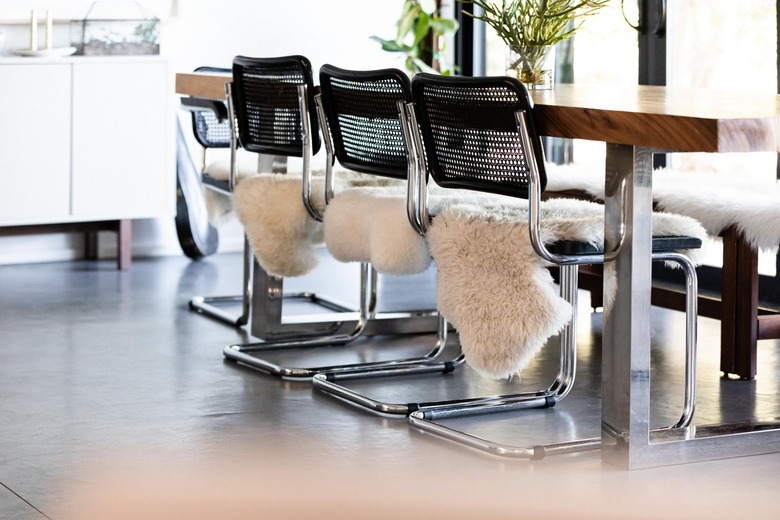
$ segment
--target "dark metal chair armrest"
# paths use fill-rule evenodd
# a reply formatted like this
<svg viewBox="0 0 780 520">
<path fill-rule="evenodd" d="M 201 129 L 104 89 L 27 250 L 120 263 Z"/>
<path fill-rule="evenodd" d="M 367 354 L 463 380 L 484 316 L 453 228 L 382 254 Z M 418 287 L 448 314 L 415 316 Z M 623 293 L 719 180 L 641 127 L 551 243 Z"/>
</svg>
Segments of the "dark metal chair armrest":
<svg viewBox="0 0 780 520">
<path fill-rule="evenodd" d="M 181 99 L 181 109 L 191 112 L 199 112 L 208 111 L 212 113 L 218 120 L 221 123 L 228 118 L 227 108 L 222 101 L 191 97 L 186 97 Z"/>
</svg>

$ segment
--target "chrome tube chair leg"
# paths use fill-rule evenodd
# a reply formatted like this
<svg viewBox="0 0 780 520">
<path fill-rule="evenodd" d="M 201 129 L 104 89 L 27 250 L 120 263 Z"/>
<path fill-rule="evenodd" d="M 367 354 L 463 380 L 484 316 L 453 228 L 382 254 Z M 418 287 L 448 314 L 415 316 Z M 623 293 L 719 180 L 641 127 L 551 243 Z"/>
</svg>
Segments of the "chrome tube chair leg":
<svg viewBox="0 0 780 520">
<path fill-rule="evenodd" d="M 383 416 L 406 417 L 418 417 L 422 420 L 426 420 L 454 415 L 469 415 L 521 409 L 552 407 L 568 394 L 574 382 L 576 371 L 576 315 L 560 334 L 560 360 L 558 372 L 553 382 L 547 389 L 508 395 L 469 398 L 436 402 L 410 402 L 404 403 L 380 401 L 350 389 L 342 384 L 354 380 L 439 372 L 449 374 L 466 361 L 462 353 L 452 361 L 395 368 L 391 370 L 348 372 L 344 373 L 323 372 L 314 376 L 313 385 L 316 389 L 350 404 Z M 563 266 L 561 270 L 561 296 L 570 303 L 576 306 L 577 290 L 577 266 Z M 447 321 L 441 317 L 436 347 L 443 347 L 447 337 Z"/>
<path fill-rule="evenodd" d="M 229 97 L 223 100 L 215 100 L 189 97 L 181 100 L 181 108 L 191 113 L 193 135 L 202 148 L 202 156 L 199 174 L 201 187 L 229 196 L 232 190 L 235 162 L 233 148 L 236 144 L 232 125 L 233 119 L 230 112 L 231 108 Z M 245 239 L 243 255 L 244 278 L 242 294 L 225 296 L 195 296 L 190 299 L 189 306 L 191 310 L 234 326 L 241 327 L 250 321 L 251 287 L 250 273 L 251 251 Z M 227 181 L 217 180 L 206 173 L 206 159 L 208 150 L 231 148 L 230 176 Z M 195 72 L 211 72 L 228 73 L 229 69 L 209 67 L 198 67 Z M 233 312 L 228 312 L 225 307 L 234 306 L 241 304 L 241 312 L 237 315 Z"/>
<path fill-rule="evenodd" d="M 376 369 L 382 370 L 416 364 L 437 358 L 443 349 L 443 341 L 437 344 L 431 352 L 421 357 L 382 361 L 308 367 L 285 366 L 257 357 L 252 354 L 298 348 L 327 346 L 334 347 L 343 346 L 361 335 L 370 321 L 376 314 L 377 288 L 377 272 L 367 263 L 360 263 L 361 287 L 359 317 L 354 327 L 346 333 L 321 334 L 316 336 L 304 335 L 297 337 L 287 337 L 282 340 L 230 345 L 224 348 L 223 352 L 225 357 L 246 366 L 289 380 L 308 380 L 321 372 L 336 373 Z M 333 322 L 331 329 L 336 330 L 345 326 L 347 322 Z"/>
<path fill-rule="evenodd" d="M 548 403 L 526 397 L 522 395 L 505 397 L 488 398 L 477 402 L 465 402 L 442 406 L 425 406 L 410 414 L 409 423 L 418 430 L 435 435 L 480 451 L 501 457 L 538 460 L 546 456 L 567 454 L 600 448 L 601 437 L 588 438 L 558 443 L 523 446 L 514 446 L 496 442 L 441 424 L 437 420 L 482 414 L 553 406 L 567 395 L 573 383 L 576 369 L 576 324 L 573 317 L 572 324 L 565 327 L 561 334 L 561 364 L 559 376 L 544 399 L 551 399 Z M 696 363 L 698 302 L 697 279 L 695 268 L 686 255 L 671 252 L 654 254 L 653 259 L 679 263 L 686 276 L 686 291 L 685 388 L 682 413 L 678 421 L 673 425 L 658 430 L 668 430 L 687 427 L 691 423 L 695 409 L 696 391 Z M 577 279 L 577 266 L 563 266 L 561 270 L 561 293 L 568 301 L 576 303 Z M 554 388 L 556 392 L 550 395 Z"/>
<path fill-rule="evenodd" d="M 467 398 L 437 402 L 420 402 L 394 403 L 376 400 L 352 390 L 339 383 L 353 380 L 436 372 L 449 373 L 466 361 L 462 354 L 453 360 L 445 363 L 433 363 L 381 371 L 365 371 L 339 374 L 324 372 L 316 375 L 313 380 L 314 387 L 349 404 L 364 408 L 376 414 L 399 417 L 420 417 L 427 420 L 434 414 L 436 419 L 454 415 L 470 415 L 522 409 L 552 407 L 568 394 L 573 384 L 576 372 L 576 317 L 572 317 L 572 322 L 563 329 L 560 338 L 560 359 L 558 372 L 553 382 L 547 389 L 506 395 Z M 577 266 L 563 266 L 561 270 L 561 295 L 571 304 L 576 305 L 577 289 Z M 438 344 L 446 340 L 447 321 L 441 317 Z"/>
<path fill-rule="evenodd" d="M 380 415 L 394 417 L 405 417 L 414 411 L 420 409 L 423 404 L 411 402 L 390 402 L 378 400 L 350 389 L 342 384 L 350 381 L 434 373 L 448 374 L 463 364 L 466 360 L 462 354 L 449 361 L 437 362 L 445 347 L 447 339 L 448 325 L 447 320 L 440 316 L 437 332 L 437 338 L 433 349 L 424 357 L 402 363 L 389 363 L 379 368 L 363 367 L 358 370 L 323 370 L 313 376 L 313 387 L 348 404 L 363 408 Z"/>
<path fill-rule="evenodd" d="M 244 236 L 243 259 L 243 291 L 242 295 L 220 296 L 194 296 L 189 302 L 190 309 L 200 314 L 208 316 L 236 327 L 241 327 L 248 324 L 251 310 L 252 290 L 251 268 L 252 258 L 252 252 L 247 239 Z M 241 304 L 241 312 L 238 316 L 225 310 L 223 306 Z"/>
</svg>

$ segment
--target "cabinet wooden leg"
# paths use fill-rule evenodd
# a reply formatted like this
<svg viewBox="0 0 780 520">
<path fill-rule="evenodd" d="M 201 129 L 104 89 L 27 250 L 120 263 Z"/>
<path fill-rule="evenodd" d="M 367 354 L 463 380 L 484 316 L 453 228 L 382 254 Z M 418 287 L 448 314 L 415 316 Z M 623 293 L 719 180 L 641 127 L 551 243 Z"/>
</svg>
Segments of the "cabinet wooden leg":
<svg viewBox="0 0 780 520">
<path fill-rule="evenodd" d="M 119 270 L 127 270 L 130 268 L 132 259 L 132 220 L 119 220 L 117 228 L 117 261 Z"/>
<path fill-rule="evenodd" d="M 98 232 L 89 230 L 84 233 L 84 253 L 85 259 L 92 260 L 98 260 Z"/>
</svg>

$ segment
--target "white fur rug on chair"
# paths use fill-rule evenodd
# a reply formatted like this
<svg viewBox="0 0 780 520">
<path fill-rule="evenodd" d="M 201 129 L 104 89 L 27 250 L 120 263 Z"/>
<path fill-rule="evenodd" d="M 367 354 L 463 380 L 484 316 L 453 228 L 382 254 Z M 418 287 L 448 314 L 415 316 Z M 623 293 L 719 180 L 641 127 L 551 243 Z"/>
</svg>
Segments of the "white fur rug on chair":
<svg viewBox="0 0 780 520">
<path fill-rule="evenodd" d="M 361 186 L 350 188 L 338 193 L 330 203 L 324 217 L 324 234 L 326 247 L 333 257 L 343 262 L 370 262 L 379 273 L 397 275 L 409 275 L 423 272 L 432 262 L 426 239 L 414 231 L 408 219 L 405 186 L 385 187 Z M 428 188 L 428 206 L 434 215 L 455 201 L 465 201 L 476 206 L 492 207 L 497 204 L 512 204 L 512 199 L 502 198 L 499 203 L 495 196 L 481 195 L 471 191 L 444 190 L 432 183 Z"/>
<path fill-rule="evenodd" d="M 550 337 L 559 332 L 571 318 L 572 309 L 559 295 L 548 270 L 533 250 L 530 241 L 525 207 L 491 207 L 458 204 L 442 210 L 435 216 L 427 236 L 430 249 L 438 270 L 437 309 L 457 329 L 463 351 L 469 365 L 485 377 L 506 378 L 520 373 Z M 603 205 L 568 199 L 554 199 L 543 203 L 543 240 L 547 243 L 563 240 L 587 241 L 596 244 L 603 243 Z M 685 235 L 703 238 L 707 235 L 700 225 L 691 218 L 656 213 L 653 222 L 654 235 Z"/>
<path fill-rule="evenodd" d="M 236 185 L 233 194 L 233 205 L 259 264 L 268 274 L 284 277 L 302 276 L 315 268 L 318 263 L 318 257 L 315 246 L 323 242 L 322 224 L 311 218 L 303 204 L 301 190 L 301 175 L 292 174 L 259 174 L 243 180 Z M 324 207 L 324 181 L 322 177 L 314 177 L 312 190 L 314 205 L 321 211 Z"/>
<path fill-rule="evenodd" d="M 263 173 L 241 180 L 234 189 L 233 202 L 236 214 L 244 229 L 258 263 L 270 274 L 283 277 L 293 277 L 305 275 L 316 267 L 319 260 L 316 247 L 324 241 L 323 225 L 309 215 L 303 204 L 301 190 L 301 173 L 275 174 Z M 341 191 L 352 187 L 397 185 L 399 181 L 338 170 L 335 174 L 334 189 L 339 199 Z M 330 214 L 330 205 L 326 208 L 324 200 L 324 176 L 319 172 L 312 175 L 312 193 L 314 206 L 321 213 Z"/>
<path fill-rule="evenodd" d="M 228 194 L 214 190 L 204 186 L 203 191 L 210 223 L 215 227 L 220 227 L 233 219 L 235 213 L 233 209 L 232 196 Z M 204 168 L 204 173 L 217 180 L 224 181 L 228 181 L 230 173 L 230 162 L 222 160 L 220 161 L 212 161 Z M 239 181 L 246 178 L 257 174 L 257 159 L 253 157 L 251 158 L 243 154 L 239 154 L 239 160 L 237 164 Z"/>
<path fill-rule="evenodd" d="M 406 197 L 404 188 L 372 187 L 360 187 L 348 189 L 336 195 L 329 205 L 324 217 L 324 235 L 326 247 L 332 256 L 341 262 L 370 262 L 377 271 L 385 274 L 406 275 L 424 272 L 432 262 L 425 239 L 411 228 L 406 211 Z"/>
</svg>

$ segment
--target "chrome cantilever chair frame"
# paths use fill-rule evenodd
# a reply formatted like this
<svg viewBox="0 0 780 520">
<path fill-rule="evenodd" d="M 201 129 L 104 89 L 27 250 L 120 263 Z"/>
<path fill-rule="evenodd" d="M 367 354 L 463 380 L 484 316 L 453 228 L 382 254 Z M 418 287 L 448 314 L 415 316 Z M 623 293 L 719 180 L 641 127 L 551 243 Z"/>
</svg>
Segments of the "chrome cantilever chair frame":
<svg viewBox="0 0 780 520">
<path fill-rule="evenodd" d="M 545 390 L 508 395 L 470 398 L 436 402 L 409 402 L 403 403 L 378 400 L 344 386 L 350 381 L 386 377 L 438 373 L 446 374 L 452 372 L 466 361 L 462 352 L 452 360 L 442 363 L 426 363 L 387 370 L 370 370 L 339 373 L 326 371 L 315 376 L 313 380 L 314 387 L 349 404 L 366 409 L 376 414 L 394 417 L 406 417 L 423 411 L 438 410 L 446 416 L 456 408 L 464 407 L 477 413 L 487 413 L 486 407 L 490 405 L 508 409 L 536 408 L 553 406 L 570 392 L 576 372 L 576 317 L 561 331 L 559 370 L 551 385 Z M 414 190 L 409 192 L 413 197 L 411 204 L 410 224 L 422 235 L 426 233 L 430 217 L 427 206 L 427 185 L 425 177 L 418 170 L 413 179 Z M 561 267 L 561 297 L 576 307 L 577 289 L 577 267 L 569 265 Z M 407 130 L 417 125 L 412 104 L 398 106 Z M 437 344 L 443 346 L 447 339 L 448 321 L 440 315 Z M 419 140 L 419 133 L 407 133 L 410 155 L 417 155 L 415 148 L 419 149 L 420 143 L 415 147 L 411 146 L 412 139 Z M 593 449 L 589 444 L 585 449 Z"/>
<path fill-rule="evenodd" d="M 362 263 L 360 267 L 360 307 L 356 321 L 343 320 L 321 323 L 312 333 L 295 333 L 282 338 L 225 347 L 224 352 L 225 357 L 256 369 L 287 379 L 309 379 L 320 371 L 346 371 L 358 368 L 379 368 L 419 362 L 427 358 L 416 358 L 352 364 L 305 367 L 284 365 L 258 357 L 253 354 L 282 349 L 345 345 L 365 333 L 372 324 L 385 320 L 389 323 L 430 321 L 436 317 L 430 312 L 419 311 L 376 313 L 377 293 L 377 273 L 369 263 Z M 312 152 L 312 139 L 314 135 L 311 122 L 310 99 L 320 100 L 319 94 L 310 97 L 308 84 L 298 85 L 298 109 L 300 114 L 303 167 L 302 190 L 302 202 L 312 218 L 321 222 L 322 216 L 313 204 L 310 163 Z M 326 203 L 333 196 L 333 171 L 334 156 L 321 101 L 316 101 L 319 126 L 323 133 L 328 156 L 326 172 Z M 384 328 L 376 326 L 376 332 L 423 332 L 430 328 L 429 323 L 413 323 L 408 327 L 394 325 Z M 343 312 L 347 310 L 333 306 L 332 310 Z M 430 355 L 438 354 L 435 349 Z M 278 277 L 267 276 L 272 280 Z"/>
<path fill-rule="evenodd" d="M 194 135 L 203 148 L 201 163 L 201 173 L 204 187 L 230 197 L 238 180 L 238 151 L 241 145 L 236 133 L 236 123 L 231 82 L 225 84 L 225 101 L 195 98 L 182 98 L 182 107 L 192 113 L 192 122 Z M 200 314 L 210 317 L 239 328 L 249 324 L 251 315 L 254 321 L 260 321 L 265 318 L 259 313 L 252 314 L 253 290 L 253 252 L 245 235 L 243 241 L 242 266 L 243 276 L 242 291 L 241 295 L 213 296 L 193 296 L 189 302 L 189 308 Z M 206 173 L 207 162 L 206 153 L 207 148 L 229 148 L 230 152 L 228 174 L 228 180 L 215 179 Z M 304 300 L 319 304 L 326 308 L 336 311 L 346 312 L 351 310 L 321 297 L 311 292 L 283 293 L 283 299 L 292 300 Z M 275 172 L 282 172 L 286 170 L 286 156 L 282 162 L 277 156 L 270 161 L 270 168 Z M 195 72 L 222 73 L 231 73 L 230 69 L 214 67 L 198 67 Z M 230 313 L 225 307 L 235 307 L 240 304 L 241 314 Z M 280 291 L 282 281 L 278 281 Z M 213 125 L 224 125 L 219 127 Z"/>
<path fill-rule="evenodd" d="M 437 402 L 391 402 L 378 400 L 351 389 L 344 384 L 350 381 L 393 376 L 401 376 L 434 373 L 446 374 L 452 372 L 465 362 L 465 356 L 461 353 L 450 361 L 436 362 L 432 359 L 422 363 L 379 370 L 359 370 L 346 372 L 324 371 L 313 378 L 313 387 L 349 404 L 366 409 L 376 414 L 394 417 L 405 417 L 423 410 L 451 410 L 462 407 L 482 413 L 489 404 L 509 409 L 549 407 L 561 400 L 571 391 L 576 371 L 576 323 L 574 317 L 561 333 L 559 370 L 552 384 L 545 390 L 503 396 L 479 397 Z M 427 166 L 418 124 L 412 103 L 398 103 L 399 116 L 402 122 L 403 136 L 413 175 L 409 180 L 407 192 L 407 210 L 409 222 L 418 233 L 425 236 L 430 220 L 427 200 Z M 561 266 L 561 296 L 576 308 L 577 286 L 577 267 L 572 264 Z M 448 321 L 439 315 L 436 349 L 443 349 L 447 339 Z"/>
<path fill-rule="evenodd" d="M 295 139 L 288 143 L 264 142 L 263 138 L 250 136 L 249 121 L 239 121 L 235 108 L 236 97 L 243 99 L 243 95 L 236 96 L 231 82 L 226 85 L 231 129 L 231 161 L 229 185 L 231 192 L 237 181 L 237 155 L 239 146 L 258 154 L 274 165 L 273 170 L 281 174 L 287 167 L 279 167 L 279 157 L 298 156 L 302 157 L 304 173 L 309 171 L 312 154 L 319 148 L 319 140 L 312 137 L 308 100 L 311 94 L 309 88 L 313 88 L 310 64 L 303 56 L 294 56 L 275 58 L 249 58 L 238 56 L 234 61 L 234 68 L 258 66 L 283 74 L 299 75 L 300 84 L 295 85 L 298 115 L 300 146 L 294 143 Z M 282 293 L 283 278 L 266 273 L 253 261 L 250 248 L 249 258 L 245 257 L 245 274 L 246 292 L 251 295 L 258 284 L 263 284 L 262 296 L 255 291 L 251 301 L 257 302 L 256 297 L 262 298 L 259 305 L 252 305 L 251 312 L 254 332 L 256 322 L 260 322 L 264 328 L 268 322 L 281 321 L 280 295 L 283 299 L 304 299 L 335 312 L 353 314 L 352 309 L 318 296 L 312 292 Z M 322 329 L 329 330 L 340 328 L 344 320 L 333 321 L 331 317 L 328 321 L 316 322 L 314 332 L 307 331 L 307 324 L 293 324 L 282 333 L 275 331 L 281 337 L 254 343 L 233 345 L 227 347 L 222 351 L 227 358 L 252 367 L 273 372 L 282 369 L 249 354 L 251 352 L 295 346 L 311 340 L 311 336 L 322 337 Z M 376 284 L 369 284 L 374 293 Z M 253 267 L 256 275 L 251 277 Z"/>
<path fill-rule="evenodd" d="M 181 99 L 181 107 L 192 114 L 193 134 L 203 150 L 201 160 L 201 176 L 204 187 L 230 196 L 235 182 L 235 167 L 234 154 L 235 140 L 232 107 L 228 84 L 226 88 L 226 101 L 210 100 L 189 97 Z M 241 294 L 224 296 L 193 296 L 189 302 L 189 307 L 194 311 L 236 327 L 241 327 L 249 323 L 252 293 L 251 292 L 251 270 L 252 252 L 245 238 L 243 249 L 243 288 Z M 209 148 L 231 148 L 229 178 L 227 182 L 219 182 L 206 175 L 206 153 Z M 230 69 L 214 67 L 198 67 L 195 72 L 223 73 L 228 74 Z M 237 315 L 226 310 L 224 306 L 234 306 L 241 304 L 241 312 Z"/>
<path fill-rule="evenodd" d="M 549 390 L 556 390 L 552 396 L 546 395 L 544 399 L 518 396 L 488 398 L 481 401 L 466 400 L 458 403 L 425 407 L 409 415 L 409 423 L 416 428 L 491 454 L 513 458 L 540 458 L 546 455 L 561 454 L 599 448 L 600 438 L 580 439 L 567 442 L 527 447 L 507 445 L 476 436 L 435 422 L 441 419 L 536 407 L 551 406 L 566 397 L 574 381 L 576 357 L 577 356 L 573 322 L 561 332 L 562 358 L 569 355 L 568 367 L 571 379 L 557 380 Z M 541 225 L 540 213 L 541 195 L 546 181 L 540 171 L 544 156 L 539 137 L 533 128 L 532 115 L 528 112 L 534 106 L 523 85 L 510 78 L 499 78 L 495 81 L 486 79 L 492 88 L 502 89 L 518 96 L 522 108 L 514 112 L 517 131 L 528 171 L 529 225 L 530 238 L 535 252 L 547 262 L 560 267 L 562 295 L 576 307 L 577 277 L 578 265 L 609 262 L 617 253 L 622 243 L 625 217 L 621 215 L 621 237 L 615 250 L 603 254 L 587 255 L 569 255 L 552 252 L 543 242 L 540 235 Z M 691 423 L 695 409 L 696 387 L 697 306 L 698 298 L 696 271 L 688 257 L 675 251 L 658 251 L 656 246 L 652 255 L 654 261 L 676 262 L 686 274 L 686 363 L 683 411 L 678 421 L 668 429 L 683 428 Z M 424 84 L 447 85 L 436 78 L 423 74 L 416 81 L 421 84 L 415 92 L 415 110 L 410 111 L 412 118 L 411 129 L 420 132 L 417 117 L 419 110 L 418 96 L 423 97 Z M 431 171 L 425 159 L 435 153 L 434 145 L 427 146 L 418 138 L 425 171 Z M 453 182 L 452 187 L 511 194 L 499 185 L 499 190 Z M 485 87 L 484 78 L 463 80 L 462 86 L 478 88 Z M 692 238 L 686 248 L 699 247 Z"/>
<path fill-rule="evenodd" d="M 409 422 L 417 428 L 496 455 L 515 458 L 538 458 L 552 454 L 560 454 L 595 449 L 600 446 L 600 438 L 583 439 L 570 442 L 524 447 L 509 446 L 478 437 L 440 424 L 434 421 L 445 418 L 553 406 L 569 394 L 576 376 L 576 315 L 560 334 L 560 363 L 558 373 L 552 384 L 545 390 L 507 395 L 472 398 L 432 403 L 390 403 L 373 400 L 338 383 L 352 379 L 386 376 L 390 373 L 368 372 L 344 374 L 319 374 L 314 379 L 314 386 L 350 404 L 362 407 L 379 414 L 409 414 Z M 609 261 L 619 251 L 620 239 L 615 250 L 606 253 L 586 255 L 560 255 L 548 250 L 539 237 L 540 222 L 539 213 L 542 187 L 535 157 L 543 152 L 540 145 L 534 146 L 525 126 L 525 119 L 518 113 L 518 128 L 525 150 L 531 150 L 529 166 L 533 170 L 529 178 L 531 205 L 529 220 L 534 246 L 551 265 L 559 265 L 561 272 L 560 282 L 561 296 L 575 308 L 577 303 L 578 264 Z M 686 323 L 686 385 L 683 412 L 674 428 L 686 425 L 692 420 L 695 401 L 695 362 L 697 298 L 695 270 L 686 256 L 673 252 L 664 252 L 654 255 L 654 259 L 678 262 L 682 265 L 688 279 Z M 414 138 L 414 147 L 409 148 L 409 154 L 416 154 L 422 166 L 416 174 L 414 199 L 410 221 L 417 231 L 424 235 L 429 219 L 426 197 L 428 164 L 414 105 L 410 104 L 400 109 L 409 131 Z M 431 371 L 425 366 L 399 368 L 395 373 L 399 374 Z"/>
</svg>

